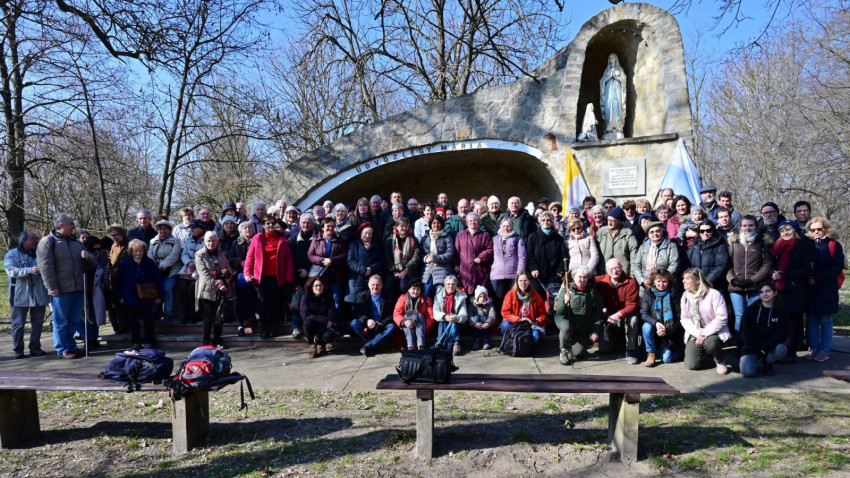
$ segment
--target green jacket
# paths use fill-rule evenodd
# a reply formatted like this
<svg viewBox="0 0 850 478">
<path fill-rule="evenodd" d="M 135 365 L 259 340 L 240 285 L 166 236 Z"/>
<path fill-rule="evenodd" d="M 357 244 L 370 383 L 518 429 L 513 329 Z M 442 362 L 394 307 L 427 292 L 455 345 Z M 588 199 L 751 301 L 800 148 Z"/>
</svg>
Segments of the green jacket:
<svg viewBox="0 0 850 478">
<path fill-rule="evenodd" d="M 597 292 L 591 281 L 584 291 L 577 289 L 574 284 L 570 284 L 571 301 L 569 305 L 564 305 L 565 289 L 560 290 L 555 300 L 556 308 L 556 318 L 560 317 L 567 320 L 572 324 L 576 326 L 591 327 L 593 333 L 602 334 L 603 308 L 604 307 L 601 295 Z"/>
<path fill-rule="evenodd" d="M 596 233 L 595 238 L 599 246 L 601 256 L 597 269 L 597 275 L 605 275 L 606 271 L 605 263 L 612 258 L 616 258 L 621 262 L 624 272 L 630 275 L 635 275 L 632 271 L 633 263 L 636 262 L 638 245 L 631 231 L 625 227 L 621 228 L 619 234 L 614 238 L 611 237 L 608 226 L 603 226 Z"/>
</svg>

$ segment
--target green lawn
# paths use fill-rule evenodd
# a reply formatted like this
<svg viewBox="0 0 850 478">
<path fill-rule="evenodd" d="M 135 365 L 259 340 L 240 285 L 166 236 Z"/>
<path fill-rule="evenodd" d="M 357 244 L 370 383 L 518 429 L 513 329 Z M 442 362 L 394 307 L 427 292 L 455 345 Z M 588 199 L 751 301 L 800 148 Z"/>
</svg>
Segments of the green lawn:
<svg viewBox="0 0 850 478">
<path fill-rule="evenodd" d="M 0 323 L 7 322 L 10 320 L 10 307 L 8 293 L 8 278 L 4 269 L 0 269 Z"/>
</svg>

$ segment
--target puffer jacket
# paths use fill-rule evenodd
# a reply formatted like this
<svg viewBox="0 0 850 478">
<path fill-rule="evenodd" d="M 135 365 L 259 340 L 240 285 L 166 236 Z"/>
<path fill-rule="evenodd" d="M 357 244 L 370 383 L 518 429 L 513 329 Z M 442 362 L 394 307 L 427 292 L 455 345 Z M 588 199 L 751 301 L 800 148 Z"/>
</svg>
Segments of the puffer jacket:
<svg viewBox="0 0 850 478">
<path fill-rule="evenodd" d="M 47 290 L 56 290 L 60 293 L 84 291 L 84 271 L 93 265 L 91 257 L 88 261 L 83 259 L 82 252 L 86 249 L 76 236 L 63 237 L 58 231 L 54 231 L 41 239 L 37 248 L 37 264 L 39 268 L 43 283 Z"/>
<path fill-rule="evenodd" d="M 731 336 L 728 326 L 728 311 L 725 300 L 720 292 L 714 289 L 707 289 L 697 300 L 698 317 L 694 317 L 690 309 L 687 299 L 687 293 L 683 294 L 680 302 L 681 316 L 681 324 L 685 331 L 683 343 L 687 343 L 690 337 L 717 335 L 725 343 Z"/>
<path fill-rule="evenodd" d="M 624 271 L 630 275 L 634 275 L 632 270 L 638 249 L 638 245 L 630 229 L 623 227 L 617 236 L 612 239 L 608 226 L 602 226 L 596 234 L 595 239 L 599 247 L 601 255 L 597 269 L 597 274 L 602 275 L 606 273 L 605 267 L 605 263 L 612 258 L 616 258 L 620 261 Z"/>
<path fill-rule="evenodd" d="M 687 254 L 690 267 L 695 267 L 701 270 L 706 279 L 711 283 L 713 288 L 724 291 L 727 287 L 726 276 L 729 266 L 729 254 L 727 245 L 720 237 L 715 237 L 703 242 L 695 242 L 692 247 L 688 249 Z"/>
<path fill-rule="evenodd" d="M 160 270 L 167 271 L 167 277 L 177 276 L 182 266 L 181 258 L 182 248 L 180 241 L 174 235 L 170 235 L 164 240 L 158 235 L 151 240 L 147 255 L 156 262 Z"/>
<path fill-rule="evenodd" d="M 769 236 L 756 236 L 755 240 L 745 247 L 739 240 L 741 234 L 730 234 L 729 239 L 729 251 L 731 267 L 726 276 L 730 292 L 756 292 L 764 282 L 770 280 L 770 275 L 773 265 L 773 257 L 771 252 L 772 240 Z M 746 279 L 752 281 L 752 285 L 744 288 L 732 284 L 733 279 Z"/>
<path fill-rule="evenodd" d="M 445 287 L 436 294 L 434 301 L 433 310 L 434 320 L 438 322 L 444 322 L 446 315 L 458 315 L 460 318 L 459 323 L 464 323 L 468 320 L 467 307 L 467 295 L 459 290 L 455 291 L 455 296 L 452 305 L 452 310 L 448 311 L 444 310 L 446 297 Z"/>
<path fill-rule="evenodd" d="M 569 267 L 571 271 L 580 265 L 585 265 L 590 269 L 591 273 L 595 273 L 598 269 L 600 255 L 596 239 L 583 230 L 581 237 L 576 238 L 570 235 L 565 236 L 569 253 Z"/>
<path fill-rule="evenodd" d="M 664 268 L 676 276 L 679 268 L 679 253 L 678 248 L 675 243 L 667 238 L 663 238 L 661 242 L 658 246 L 658 251 L 655 268 Z M 647 256 L 652 246 L 651 240 L 646 238 L 637 253 L 636 259 L 632 268 L 632 274 L 637 280 L 639 284 L 643 285 L 649 276 L 646 267 Z"/>
<path fill-rule="evenodd" d="M 526 269 L 527 260 L 525 243 L 519 236 L 515 234 L 505 240 L 503 245 L 502 237 L 497 234 L 493 239 L 493 255 L 494 259 L 490 271 L 490 280 L 515 279 L 517 273 Z"/>
<path fill-rule="evenodd" d="M 28 253 L 20 246 L 7 253 L 4 257 L 4 269 L 9 279 L 9 292 L 10 304 L 14 307 L 35 307 L 46 306 L 50 301 L 47 291 L 43 283 L 41 274 L 32 274 L 32 268 L 38 266 L 35 254 Z"/>
<path fill-rule="evenodd" d="M 426 283 L 433 278 L 433 284 L 442 284 L 447 276 L 453 273 L 452 263 L 456 252 L 454 246 L 454 242 L 450 235 L 443 230 L 436 239 L 437 255 L 432 258 L 434 260 L 430 264 L 424 263 L 424 259 L 430 254 L 431 239 L 428 233 L 422 238 L 421 243 L 423 250 L 423 259 L 424 267 L 422 281 Z"/>
<path fill-rule="evenodd" d="M 204 248 L 203 234 L 196 240 L 190 234 L 184 241 L 183 248 L 181 254 L 181 259 L 183 266 L 178 273 L 181 275 L 185 275 L 188 263 L 195 263 L 195 255 L 197 251 Z"/>
<path fill-rule="evenodd" d="M 217 265 L 211 253 L 205 247 L 195 252 L 195 262 L 198 273 L 198 279 L 195 285 L 195 293 L 196 299 L 203 299 L 212 301 L 216 301 L 221 292 L 216 288 L 214 274 L 219 275 L 219 279 L 223 280 L 227 286 L 226 297 L 231 298 L 235 296 L 234 288 L 231 284 L 231 281 L 234 276 L 226 255 L 218 248 L 214 253 L 218 263 Z"/>
</svg>

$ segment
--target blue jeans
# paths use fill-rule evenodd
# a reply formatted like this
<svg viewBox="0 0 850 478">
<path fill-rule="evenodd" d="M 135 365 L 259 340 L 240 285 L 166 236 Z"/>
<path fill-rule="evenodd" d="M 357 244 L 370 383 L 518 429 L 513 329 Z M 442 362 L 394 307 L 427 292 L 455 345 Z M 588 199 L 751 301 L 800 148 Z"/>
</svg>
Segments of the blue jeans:
<svg viewBox="0 0 850 478">
<path fill-rule="evenodd" d="M 533 343 L 538 343 L 541 338 L 541 334 L 539 329 L 533 328 L 532 331 L 532 337 Z M 500 326 L 500 330 L 503 336 L 512 322 L 506 321 L 508 320 L 503 320 Z"/>
<path fill-rule="evenodd" d="M 479 329 L 473 326 L 471 328 L 474 341 L 475 340 L 488 340 L 492 327 L 484 329 Z M 488 317 L 475 316 L 470 318 L 470 324 L 481 323 L 487 323 Z"/>
<path fill-rule="evenodd" d="M 759 297 L 757 292 L 730 292 L 730 297 L 734 312 L 735 320 L 734 325 L 735 335 L 738 336 L 740 332 L 741 322 L 742 317 L 747 307 L 755 302 Z"/>
<path fill-rule="evenodd" d="M 833 340 L 833 320 L 831 314 L 821 314 L 807 313 L 807 328 L 808 342 L 813 353 L 820 353 L 829 354 Z"/>
<path fill-rule="evenodd" d="M 170 317 L 172 315 L 174 299 L 174 288 L 178 279 L 177 275 L 163 278 L 163 301 L 162 299 L 163 314 Z"/>
<path fill-rule="evenodd" d="M 374 350 L 386 339 L 392 336 L 396 329 L 395 323 L 390 323 L 385 326 L 381 332 L 380 332 L 367 342 L 364 334 L 363 325 L 358 319 L 353 319 L 350 323 L 351 330 L 365 342 L 365 347 Z"/>
<path fill-rule="evenodd" d="M 74 337 L 74 332 L 78 330 L 82 330 L 82 312 L 83 304 L 85 299 L 82 291 L 61 293 L 58 297 L 51 297 L 51 304 L 53 311 L 53 329 L 54 347 L 58 355 L 71 351 L 72 352 L 78 350 Z"/>
<path fill-rule="evenodd" d="M 46 306 L 24 307 L 11 306 L 12 339 L 14 352 L 20 354 L 24 354 L 24 328 L 26 324 L 26 319 L 28 312 L 30 317 L 31 327 L 31 332 L 29 338 L 29 351 L 42 349 L 40 340 L 45 316 Z"/>
<path fill-rule="evenodd" d="M 446 346 L 449 344 L 453 344 L 460 341 L 460 324 L 447 322 L 439 322 L 438 329 L 438 339 L 443 338 L 442 346 Z"/>
<path fill-rule="evenodd" d="M 344 284 L 332 283 L 331 287 L 333 296 L 334 303 L 337 311 L 339 311 L 342 303 L 343 303 L 345 295 L 346 295 L 345 290 L 346 288 Z"/>
<path fill-rule="evenodd" d="M 642 332 L 647 353 L 658 351 L 656 347 L 656 330 L 654 326 L 648 323 L 643 323 L 642 328 Z M 684 347 L 678 347 L 671 349 L 662 343 L 660 346 L 661 355 L 663 363 L 671 363 L 680 360 L 684 353 Z"/>
<path fill-rule="evenodd" d="M 436 294 L 443 288 L 443 284 L 434 284 L 432 275 L 427 282 L 423 284 L 424 289 L 423 292 L 424 295 L 432 299 L 434 298 Z"/>
<path fill-rule="evenodd" d="M 401 327 L 406 340 L 407 346 L 409 350 L 415 346 L 420 346 L 424 347 L 425 343 L 425 320 L 421 313 L 419 313 L 412 329 L 404 326 Z M 404 324 L 404 319 L 401 323 Z"/>
</svg>

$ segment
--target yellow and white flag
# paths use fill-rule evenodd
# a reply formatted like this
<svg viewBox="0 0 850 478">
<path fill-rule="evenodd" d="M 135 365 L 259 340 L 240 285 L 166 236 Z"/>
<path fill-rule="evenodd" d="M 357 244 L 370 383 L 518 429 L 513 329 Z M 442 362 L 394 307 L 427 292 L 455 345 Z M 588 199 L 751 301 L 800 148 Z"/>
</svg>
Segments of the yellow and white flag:
<svg viewBox="0 0 850 478">
<path fill-rule="evenodd" d="M 571 150 L 567 148 L 567 155 L 565 165 L 565 185 L 563 195 L 563 206 L 565 211 L 571 206 L 581 207 L 583 199 L 591 194 L 581 172 L 578 164 Z"/>
</svg>

